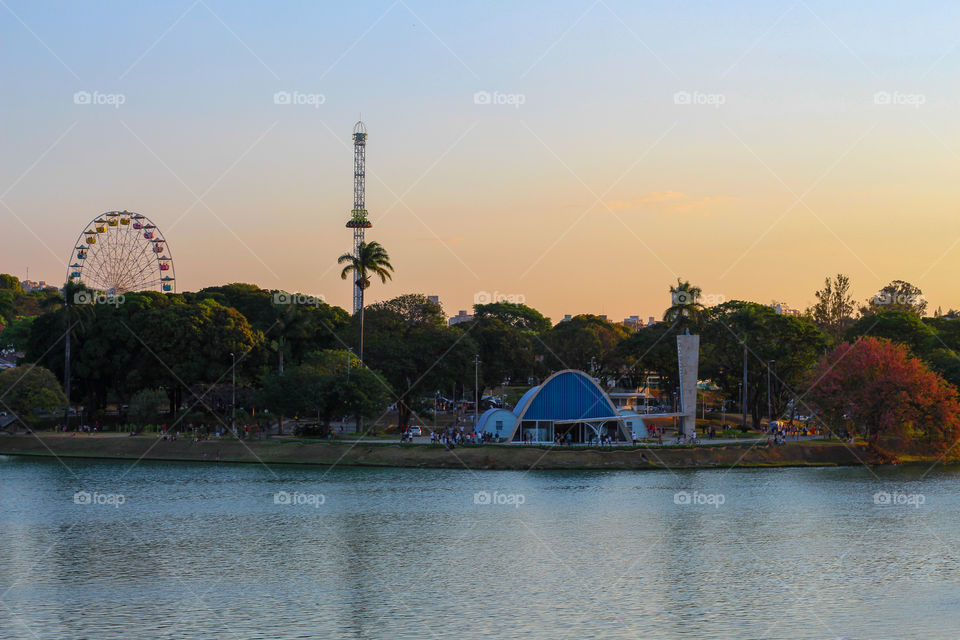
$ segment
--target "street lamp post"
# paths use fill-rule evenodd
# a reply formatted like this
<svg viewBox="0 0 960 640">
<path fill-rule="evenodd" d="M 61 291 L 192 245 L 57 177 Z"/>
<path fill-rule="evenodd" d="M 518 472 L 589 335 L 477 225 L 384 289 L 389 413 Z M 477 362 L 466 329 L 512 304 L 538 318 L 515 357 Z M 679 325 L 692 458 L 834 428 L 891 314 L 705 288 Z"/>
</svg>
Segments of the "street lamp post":
<svg viewBox="0 0 960 640">
<path fill-rule="evenodd" d="M 744 403 L 743 386 L 742 382 L 738 384 L 738 401 L 742 404 Z M 744 427 L 745 425 L 745 408 L 743 409 L 744 421 Z"/>
<path fill-rule="evenodd" d="M 235 423 L 236 387 L 235 368 L 236 362 L 235 353 L 231 352 L 230 354 L 232 361 L 231 369 L 232 377 L 232 390 L 231 413 L 231 428 L 234 436 L 237 436 L 236 424 Z"/>
<path fill-rule="evenodd" d="M 478 420 L 479 393 L 478 380 L 478 368 L 480 363 L 478 354 L 475 354 L 475 358 L 474 362 L 475 366 L 475 398 L 474 417 L 474 421 L 473 426 L 476 431 Z"/>
<path fill-rule="evenodd" d="M 747 412 L 748 377 L 747 367 L 748 361 L 748 348 L 744 339 L 743 362 L 743 380 L 742 384 L 743 388 L 742 409 L 742 429 L 746 430 Z"/>
<path fill-rule="evenodd" d="M 771 367 L 775 360 L 769 360 L 767 370 L 767 387 L 768 421 L 768 426 L 772 420 L 772 408 L 771 385 Z"/>
</svg>

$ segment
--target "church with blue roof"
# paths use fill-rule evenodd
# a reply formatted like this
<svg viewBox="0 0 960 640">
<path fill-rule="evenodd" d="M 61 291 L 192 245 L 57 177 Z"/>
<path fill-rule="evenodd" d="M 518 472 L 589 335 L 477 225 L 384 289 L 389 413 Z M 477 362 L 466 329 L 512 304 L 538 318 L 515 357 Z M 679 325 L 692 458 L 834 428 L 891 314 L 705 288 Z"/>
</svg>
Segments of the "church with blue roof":
<svg viewBox="0 0 960 640">
<path fill-rule="evenodd" d="M 512 411 L 504 409 L 491 409 L 482 414 L 478 421 L 478 430 L 506 442 L 554 442 L 557 438 L 566 443 L 586 443 L 607 437 L 623 442 L 631 441 L 631 434 L 611 399 L 594 379 L 581 371 L 567 369 L 553 374 L 540 385 L 531 388 L 521 398 Z"/>
</svg>

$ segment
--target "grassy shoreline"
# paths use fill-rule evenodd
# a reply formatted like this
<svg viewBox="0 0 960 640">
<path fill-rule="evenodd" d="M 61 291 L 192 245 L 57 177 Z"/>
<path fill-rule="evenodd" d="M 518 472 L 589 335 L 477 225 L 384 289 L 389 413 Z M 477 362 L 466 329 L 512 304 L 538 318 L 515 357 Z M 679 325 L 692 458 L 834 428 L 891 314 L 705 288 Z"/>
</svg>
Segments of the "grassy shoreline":
<svg viewBox="0 0 960 640">
<path fill-rule="evenodd" d="M 459 468 L 477 470 L 546 470 L 550 469 L 587 470 L 689 469 L 742 467 L 749 468 L 804 466 L 845 466 L 878 463 L 862 444 L 847 446 L 838 442 L 807 441 L 775 446 L 754 443 L 732 444 L 704 447 L 678 446 L 588 449 L 563 447 L 482 445 L 458 447 L 451 452 L 438 445 L 387 442 L 310 442 L 292 439 L 242 441 L 230 440 L 194 442 L 186 437 L 173 442 L 146 436 L 124 437 L 73 436 L 66 434 L 0 435 L 0 455 L 125 460 L 158 460 L 209 463 L 221 462 L 311 465 L 320 466 L 362 466 L 416 468 Z"/>
</svg>

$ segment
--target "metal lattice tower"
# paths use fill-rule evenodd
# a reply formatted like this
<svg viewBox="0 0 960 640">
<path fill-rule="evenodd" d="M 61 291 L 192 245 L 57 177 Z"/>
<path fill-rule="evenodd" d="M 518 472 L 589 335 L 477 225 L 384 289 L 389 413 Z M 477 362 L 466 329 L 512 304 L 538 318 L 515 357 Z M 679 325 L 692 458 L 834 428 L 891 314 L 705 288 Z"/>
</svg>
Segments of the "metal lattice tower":
<svg viewBox="0 0 960 640">
<path fill-rule="evenodd" d="M 351 213 L 351 218 L 345 226 L 353 229 L 354 249 L 354 256 L 359 258 L 360 246 L 364 241 L 365 229 L 372 227 L 372 223 L 368 220 L 365 205 L 365 149 L 367 134 L 365 125 L 362 121 L 358 121 L 353 129 L 354 151 L 354 204 Z M 353 287 L 353 313 L 355 314 L 360 311 L 362 291 L 359 285 L 355 281 Z"/>
</svg>

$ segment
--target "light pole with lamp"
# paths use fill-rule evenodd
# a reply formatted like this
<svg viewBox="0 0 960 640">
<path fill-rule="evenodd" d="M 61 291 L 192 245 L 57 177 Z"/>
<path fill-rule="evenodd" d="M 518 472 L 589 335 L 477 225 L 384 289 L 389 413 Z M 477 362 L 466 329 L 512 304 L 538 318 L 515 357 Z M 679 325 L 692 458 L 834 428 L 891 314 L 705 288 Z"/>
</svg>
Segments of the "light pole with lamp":
<svg viewBox="0 0 960 640">
<path fill-rule="evenodd" d="M 478 354 L 475 354 L 475 358 L 474 362 L 475 366 L 475 396 L 474 419 L 473 427 L 476 431 L 478 420 L 479 395 L 478 378 L 478 369 L 480 362 Z"/>
<path fill-rule="evenodd" d="M 232 361 L 231 369 L 232 377 L 232 389 L 231 412 L 231 428 L 234 436 L 237 437 L 237 432 L 235 422 L 235 410 L 236 388 L 235 368 L 236 362 L 235 353 L 231 352 L 230 354 Z"/>
<path fill-rule="evenodd" d="M 772 419 L 772 407 L 771 384 L 771 367 L 775 361 L 769 359 L 767 369 L 767 393 L 768 415 L 768 429 Z"/>
</svg>

